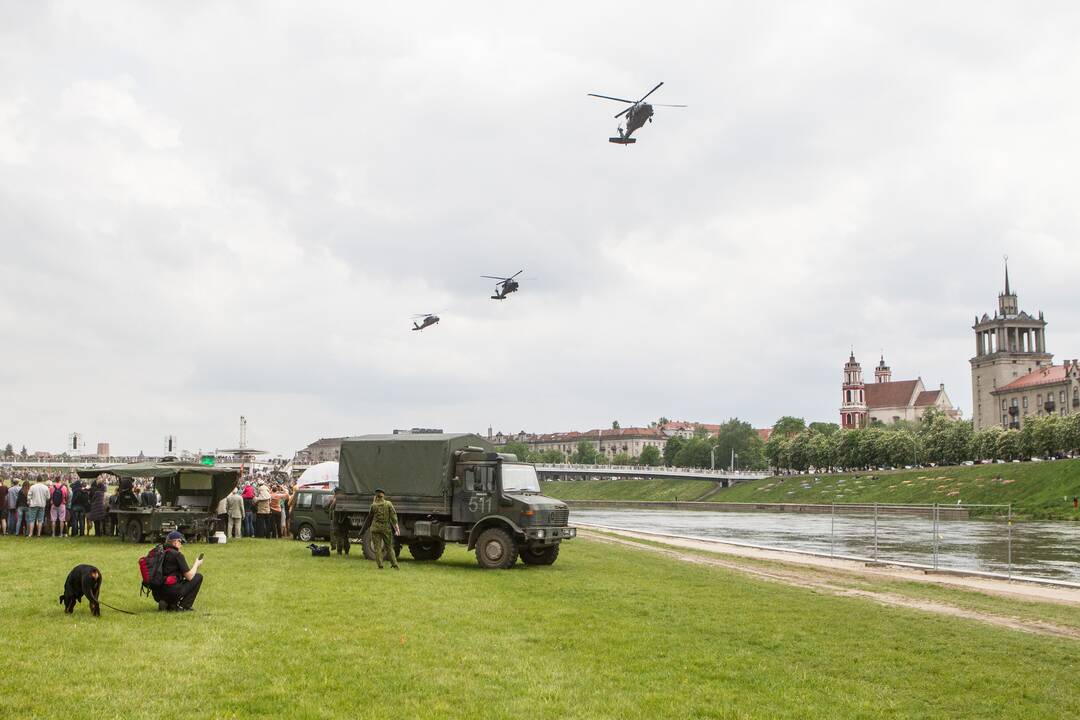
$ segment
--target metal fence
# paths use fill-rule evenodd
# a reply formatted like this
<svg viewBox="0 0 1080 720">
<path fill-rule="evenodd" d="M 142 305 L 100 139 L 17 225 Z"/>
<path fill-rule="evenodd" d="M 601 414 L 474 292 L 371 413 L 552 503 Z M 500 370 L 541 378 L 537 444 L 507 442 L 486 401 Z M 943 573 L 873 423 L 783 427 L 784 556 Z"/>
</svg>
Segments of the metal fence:
<svg viewBox="0 0 1080 720">
<path fill-rule="evenodd" d="M 651 532 L 692 539 L 712 540 L 729 544 L 872 563 L 905 566 L 929 571 L 954 572 L 1004 579 L 1032 580 L 1080 588 L 1080 527 L 1075 523 L 1014 521 L 1011 504 L 935 505 L 902 505 L 868 504 L 854 507 L 841 505 L 791 506 L 784 512 L 730 512 L 699 509 L 575 509 L 570 520 L 618 529 Z"/>
</svg>

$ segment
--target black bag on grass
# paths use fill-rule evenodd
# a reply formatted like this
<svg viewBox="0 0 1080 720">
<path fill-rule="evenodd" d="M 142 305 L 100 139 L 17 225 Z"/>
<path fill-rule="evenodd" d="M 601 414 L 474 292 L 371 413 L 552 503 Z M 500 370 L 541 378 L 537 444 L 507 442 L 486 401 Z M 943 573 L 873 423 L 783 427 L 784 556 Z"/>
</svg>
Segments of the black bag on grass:
<svg viewBox="0 0 1080 720">
<path fill-rule="evenodd" d="M 307 546 L 311 551 L 312 557 L 329 557 L 331 553 L 329 546 L 319 546 L 313 543 Z"/>
</svg>

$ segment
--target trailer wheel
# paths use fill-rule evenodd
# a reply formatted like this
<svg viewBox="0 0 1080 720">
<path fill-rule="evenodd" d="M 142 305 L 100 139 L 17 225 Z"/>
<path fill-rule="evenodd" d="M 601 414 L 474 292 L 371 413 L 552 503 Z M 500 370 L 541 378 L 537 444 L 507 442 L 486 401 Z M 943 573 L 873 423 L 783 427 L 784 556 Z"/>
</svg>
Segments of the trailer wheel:
<svg viewBox="0 0 1080 720">
<path fill-rule="evenodd" d="M 500 527 L 492 527 L 483 531 L 478 538 L 475 551 L 478 564 L 485 569 L 507 569 L 513 566 L 518 556 L 518 549 L 510 535 Z"/>
<path fill-rule="evenodd" d="M 523 547 L 520 551 L 520 556 L 525 565 L 553 565 L 559 554 L 560 544 L 554 544 L 556 545 L 546 546 Z"/>
<path fill-rule="evenodd" d="M 141 543 L 143 540 L 143 534 L 141 522 L 135 519 L 129 521 L 126 527 L 124 538 L 127 542 L 136 543 Z"/>
<path fill-rule="evenodd" d="M 302 523 L 294 534 L 294 539 L 304 542 L 310 542 L 315 538 L 314 529 L 310 523 Z"/>
<path fill-rule="evenodd" d="M 409 550 L 414 560 L 421 561 L 432 561 L 437 560 L 442 556 L 445 549 L 445 543 L 438 540 L 426 540 L 422 541 L 415 541 L 409 544 Z"/>
</svg>

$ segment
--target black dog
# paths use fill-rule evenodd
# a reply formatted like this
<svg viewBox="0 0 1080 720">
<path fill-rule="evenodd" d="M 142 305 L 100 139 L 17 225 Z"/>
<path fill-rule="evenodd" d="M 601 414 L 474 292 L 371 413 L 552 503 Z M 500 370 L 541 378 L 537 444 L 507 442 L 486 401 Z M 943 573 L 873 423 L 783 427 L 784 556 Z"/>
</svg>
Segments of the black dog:
<svg viewBox="0 0 1080 720">
<path fill-rule="evenodd" d="M 59 601 L 65 608 L 65 613 L 72 614 L 76 603 L 81 602 L 83 595 L 87 597 L 92 614 L 96 617 L 100 616 L 99 593 L 102 579 L 100 571 L 96 567 L 85 564 L 81 564 L 74 567 L 70 572 L 65 582 L 64 594 L 59 597 Z"/>
</svg>

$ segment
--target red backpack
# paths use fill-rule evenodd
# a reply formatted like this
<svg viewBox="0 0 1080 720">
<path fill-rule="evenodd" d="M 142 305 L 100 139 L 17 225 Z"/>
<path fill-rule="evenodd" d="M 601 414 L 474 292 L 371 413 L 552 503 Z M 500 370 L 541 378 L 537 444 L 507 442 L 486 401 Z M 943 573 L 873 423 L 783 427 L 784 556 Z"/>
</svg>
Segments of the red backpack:
<svg viewBox="0 0 1080 720">
<path fill-rule="evenodd" d="M 163 565 L 168 547 L 160 544 L 150 550 L 146 556 L 139 558 L 138 563 L 142 581 L 142 588 L 141 593 L 146 594 L 170 584 L 164 574 Z"/>
</svg>

